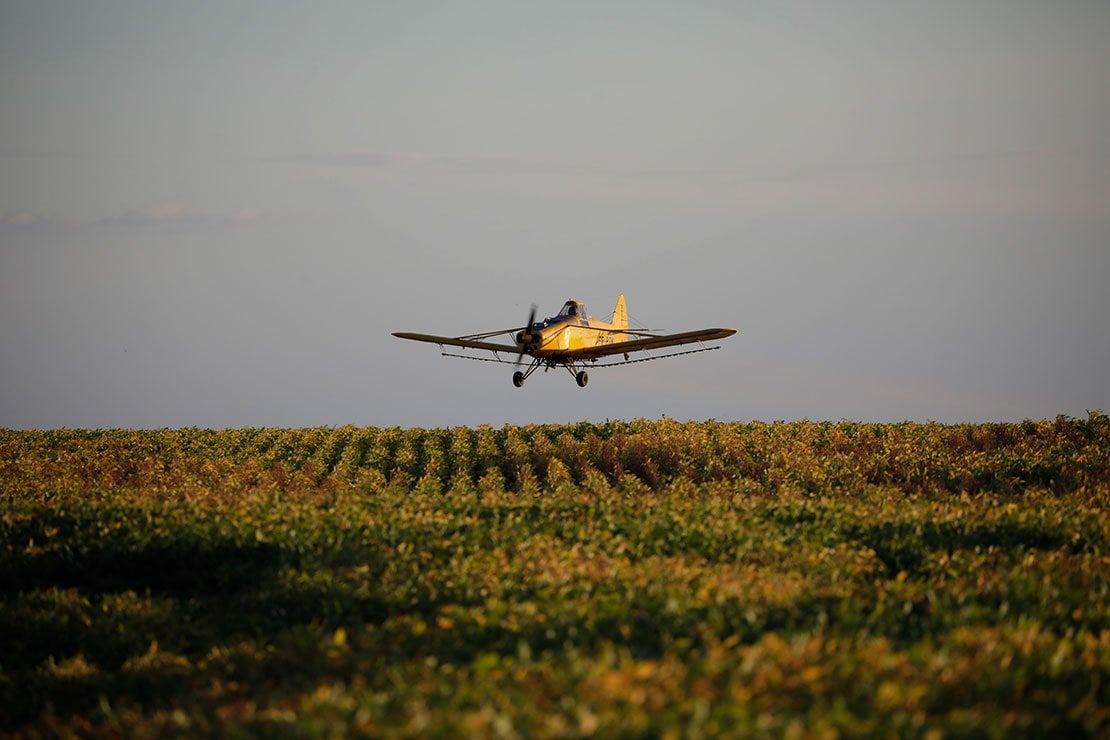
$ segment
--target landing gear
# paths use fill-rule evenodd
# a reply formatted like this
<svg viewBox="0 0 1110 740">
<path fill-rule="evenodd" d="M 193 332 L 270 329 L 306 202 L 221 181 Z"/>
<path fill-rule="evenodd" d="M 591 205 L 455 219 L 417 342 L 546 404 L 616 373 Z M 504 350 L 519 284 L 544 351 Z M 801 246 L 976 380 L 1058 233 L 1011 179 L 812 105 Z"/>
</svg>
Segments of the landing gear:
<svg viewBox="0 0 1110 740">
<path fill-rule="evenodd" d="M 586 387 L 588 380 L 588 373 L 584 370 L 576 370 L 574 363 L 551 358 L 535 358 L 525 371 L 516 371 L 513 375 L 513 385 L 518 388 L 522 387 L 529 376 L 541 366 L 545 366 L 545 371 L 552 368 L 561 366 L 567 369 L 575 380 L 579 387 Z"/>
<path fill-rule="evenodd" d="M 518 388 L 522 387 L 526 379 L 540 366 L 542 361 L 538 359 L 533 359 L 526 371 L 516 371 L 513 375 L 513 385 Z"/>
<path fill-rule="evenodd" d="M 567 363 L 565 366 L 568 371 L 574 377 L 576 382 L 579 387 L 585 387 L 588 382 L 588 376 L 585 370 L 576 370 L 575 366 L 571 363 Z"/>
</svg>

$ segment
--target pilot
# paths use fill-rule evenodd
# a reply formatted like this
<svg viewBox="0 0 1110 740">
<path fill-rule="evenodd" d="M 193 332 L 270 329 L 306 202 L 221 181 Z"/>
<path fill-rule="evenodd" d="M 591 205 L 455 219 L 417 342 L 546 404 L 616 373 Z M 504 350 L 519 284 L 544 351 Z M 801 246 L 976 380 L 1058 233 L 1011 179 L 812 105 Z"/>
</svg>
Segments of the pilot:
<svg viewBox="0 0 1110 740">
<path fill-rule="evenodd" d="M 574 304 L 570 304 L 568 310 L 568 315 L 573 316 L 577 315 L 577 306 Z"/>
</svg>

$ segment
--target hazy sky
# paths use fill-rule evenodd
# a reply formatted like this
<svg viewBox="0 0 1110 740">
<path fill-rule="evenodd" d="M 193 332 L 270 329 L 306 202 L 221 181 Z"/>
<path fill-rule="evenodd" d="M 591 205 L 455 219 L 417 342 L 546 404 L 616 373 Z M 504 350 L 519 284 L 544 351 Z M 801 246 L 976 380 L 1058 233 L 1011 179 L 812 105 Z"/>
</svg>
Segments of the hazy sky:
<svg viewBox="0 0 1110 740">
<path fill-rule="evenodd" d="M 0 427 L 504 424 L 669 416 L 681 419 L 1019 420 L 1110 409 L 1110 10 L 1108 2 L 677 2 L 673 3 L 77 2 L 0 2 Z M 549 316 L 572 296 L 605 318 L 622 291 L 639 325 L 675 331 L 722 325 L 741 330 L 716 352 L 594 371 L 585 390 L 560 369 L 513 389 L 510 366 L 440 358 L 436 347 L 393 339 L 396 329 L 455 335 L 521 325 L 533 301 Z"/>
</svg>

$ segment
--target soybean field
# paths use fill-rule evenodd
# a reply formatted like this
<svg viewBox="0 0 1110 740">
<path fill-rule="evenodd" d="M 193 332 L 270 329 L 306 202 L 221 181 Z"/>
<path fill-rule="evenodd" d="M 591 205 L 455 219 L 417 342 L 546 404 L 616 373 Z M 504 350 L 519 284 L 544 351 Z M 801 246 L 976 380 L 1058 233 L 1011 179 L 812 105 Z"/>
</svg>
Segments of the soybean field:
<svg viewBox="0 0 1110 740">
<path fill-rule="evenodd" d="M 867 736 L 934 737 L 1110 736 L 1110 418 L 1094 411 L 1088 417 L 995 424 L 644 421 L 440 429 L 370 428 L 0 431 L 0 734 L 33 736 L 300 735 L 561 737 L 576 736 Z"/>
</svg>

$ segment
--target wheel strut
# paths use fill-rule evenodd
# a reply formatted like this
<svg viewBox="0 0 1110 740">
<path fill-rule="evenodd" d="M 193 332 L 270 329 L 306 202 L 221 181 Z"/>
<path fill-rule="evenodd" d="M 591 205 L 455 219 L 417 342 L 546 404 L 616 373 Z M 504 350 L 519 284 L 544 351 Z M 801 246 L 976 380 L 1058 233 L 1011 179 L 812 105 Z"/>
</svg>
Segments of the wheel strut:
<svg viewBox="0 0 1110 740">
<path fill-rule="evenodd" d="M 513 375 L 513 383 L 515 387 L 522 387 L 525 381 L 541 364 L 541 360 L 537 359 L 533 359 L 527 370 L 523 372 L 518 370 Z"/>
<path fill-rule="evenodd" d="M 585 387 L 588 382 L 588 376 L 585 370 L 576 371 L 575 367 L 571 364 L 564 365 L 575 379 L 579 387 Z"/>
</svg>

